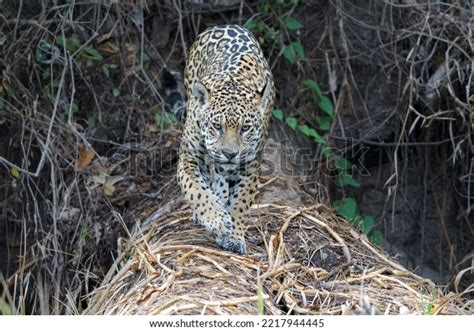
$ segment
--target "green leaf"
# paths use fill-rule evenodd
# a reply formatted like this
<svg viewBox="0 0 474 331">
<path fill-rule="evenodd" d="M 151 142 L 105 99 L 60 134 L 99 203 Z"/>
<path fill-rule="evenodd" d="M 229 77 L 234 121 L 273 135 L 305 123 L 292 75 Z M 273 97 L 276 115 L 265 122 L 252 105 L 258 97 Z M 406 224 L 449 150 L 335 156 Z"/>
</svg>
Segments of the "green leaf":
<svg viewBox="0 0 474 331">
<path fill-rule="evenodd" d="M 41 62 L 43 62 L 45 58 L 45 56 L 43 52 L 38 48 L 36 48 L 35 51 L 35 57 L 36 61 Z"/>
<path fill-rule="evenodd" d="M 163 129 L 167 129 L 168 128 L 173 124 L 178 122 L 178 121 L 175 115 L 171 113 L 165 112 L 157 112 L 155 116 L 155 121 L 158 127 Z"/>
<path fill-rule="evenodd" d="M 308 125 L 304 124 L 303 125 L 299 125 L 298 127 L 299 131 L 303 133 L 304 135 L 309 136 L 310 136 L 310 127 Z"/>
<path fill-rule="evenodd" d="M 288 16 L 284 19 L 285 26 L 286 25 L 289 30 L 297 30 L 303 27 L 303 25 L 296 19 L 292 17 Z"/>
<path fill-rule="evenodd" d="M 332 154 L 332 149 L 330 147 L 326 146 L 324 146 L 322 150 L 322 154 L 327 158 L 328 157 Z"/>
<path fill-rule="evenodd" d="M 296 60 L 296 55 L 294 49 L 293 49 L 290 44 L 289 46 L 286 46 L 283 52 L 283 56 L 292 64 L 294 64 Z"/>
<path fill-rule="evenodd" d="M 150 57 L 146 52 L 143 52 L 143 62 L 146 63 L 144 62 L 149 62 L 151 58 Z"/>
<path fill-rule="evenodd" d="M 280 109 L 274 109 L 272 113 L 275 118 L 281 121 L 282 119 L 283 121 L 283 111 Z"/>
<path fill-rule="evenodd" d="M 307 87 L 308 87 L 318 102 L 323 97 L 322 92 L 319 86 L 315 81 L 310 79 L 311 80 L 306 80 L 302 83 Z"/>
<path fill-rule="evenodd" d="M 340 185 L 343 186 L 349 186 L 357 188 L 360 187 L 360 184 L 355 180 L 351 174 L 347 173 L 347 171 L 343 171 L 339 176 Z"/>
<path fill-rule="evenodd" d="M 362 218 L 361 229 L 364 234 L 368 235 L 372 230 L 374 226 L 374 219 L 372 216 L 368 215 L 364 215 Z"/>
<path fill-rule="evenodd" d="M 318 144 L 326 144 L 326 140 L 313 128 L 310 128 L 309 131 L 309 136 L 313 138 L 314 141 Z"/>
<path fill-rule="evenodd" d="M 103 56 L 101 55 L 99 51 L 94 48 L 90 47 L 86 47 L 82 50 L 81 55 L 83 58 L 95 61 L 99 61 L 103 60 Z"/>
<path fill-rule="evenodd" d="M 297 119 L 294 117 L 288 117 L 286 120 L 287 125 L 291 127 L 293 129 L 295 129 L 297 126 Z"/>
<path fill-rule="evenodd" d="M 113 70 L 117 68 L 118 66 L 117 64 L 113 63 L 107 63 L 101 66 L 102 70 L 106 76 L 107 77 L 111 76 L 110 75 L 110 70 Z"/>
<path fill-rule="evenodd" d="M 79 108 L 77 104 L 73 102 L 71 106 L 71 110 L 73 114 L 77 114 L 79 112 Z"/>
<path fill-rule="evenodd" d="M 291 43 L 292 47 L 294 50 L 296 54 L 300 59 L 304 59 L 305 57 L 304 49 L 303 48 L 302 44 L 298 42 L 295 42 Z"/>
<path fill-rule="evenodd" d="M 269 12 L 269 4 L 266 2 L 262 2 L 260 5 L 260 11 L 267 13 Z"/>
<path fill-rule="evenodd" d="M 337 213 L 341 215 L 350 221 L 356 219 L 359 215 L 358 207 L 357 203 L 353 198 L 349 197 L 344 199 L 342 200 L 344 201 L 335 201 L 333 205 L 333 207 Z"/>
<path fill-rule="evenodd" d="M 1 97 L 0 100 L 0 110 L 1 110 L 5 107 L 5 103 L 3 99 Z"/>
<path fill-rule="evenodd" d="M 280 36 L 280 30 L 276 30 L 275 28 L 271 27 L 267 33 L 265 35 L 266 38 L 272 41 L 276 39 Z"/>
<path fill-rule="evenodd" d="M 335 165 L 338 169 L 347 170 L 352 168 L 352 163 L 345 158 L 343 157 L 337 157 L 334 159 L 334 163 Z"/>
<path fill-rule="evenodd" d="M 43 72 L 41 75 L 42 79 L 45 80 L 49 78 L 50 78 L 50 71 L 49 69 L 44 71 Z"/>
<path fill-rule="evenodd" d="M 79 49 L 80 45 L 80 43 L 74 38 L 63 38 L 63 36 L 59 36 L 56 38 L 56 42 L 59 46 L 64 47 L 65 47 L 67 51 L 71 54 L 75 52 Z"/>
<path fill-rule="evenodd" d="M 11 306 L 5 301 L 5 299 L 0 297 L 0 315 L 11 315 L 13 314 L 13 310 Z"/>
<path fill-rule="evenodd" d="M 117 88 L 113 88 L 112 91 L 113 96 L 116 97 L 120 95 L 120 90 Z"/>
<path fill-rule="evenodd" d="M 333 105 L 331 101 L 328 97 L 324 96 L 323 96 L 319 102 L 318 104 L 319 108 L 327 114 L 332 118 L 334 115 L 334 110 Z"/>
<path fill-rule="evenodd" d="M 251 19 L 247 21 L 244 26 L 248 29 L 251 30 L 255 30 L 257 26 L 256 20 L 252 19 Z"/>
<path fill-rule="evenodd" d="M 320 130 L 329 131 L 331 127 L 332 119 L 330 116 L 319 116 L 321 117 L 316 117 L 317 122 L 318 121 Z"/>
<path fill-rule="evenodd" d="M 380 245 L 383 240 L 383 236 L 381 232 L 377 230 L 373 230 L 371 234 L 369 235 L 369 239 L 372 243 L 376 245 Z"/>
</svg>

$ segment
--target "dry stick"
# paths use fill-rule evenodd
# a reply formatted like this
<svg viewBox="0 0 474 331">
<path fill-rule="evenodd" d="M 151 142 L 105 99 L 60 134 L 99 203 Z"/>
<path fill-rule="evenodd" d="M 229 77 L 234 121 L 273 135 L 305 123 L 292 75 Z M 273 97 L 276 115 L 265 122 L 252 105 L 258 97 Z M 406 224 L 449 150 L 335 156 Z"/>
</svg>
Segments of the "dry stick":
<svg viewBox="0 0 474 331">
<path fill-rule="evenodd" d="M 6 283 L 7 287 L 10 287 L 14 280 L 16 276 L 20 273 L 24 273 L 25 270 L 28 269 L 39 261 L 43 259 L 44 258 L 36 258 L 21 266 L 19 269 L 6 279 Z"/>
<path fill-rule="evenodd" d="M 260 276 L 260 278 L 262 281 L 267 278 L 275 276 L 284 272 L 287 272 L 291 270 L 296 269 L 301 267 L 301 264 L 299 263 L 290 263 L 280 266 L 274 270 L 270 270 Z"/>
<path fill-rule="evenodd" d="M 374 278 L 378 275 L 379 275 L 383 273 L 388 270 L 385 266 L 380 269 L 367 274 L 360 277 L 352 277 L 339 281 L 330 281 L 325 283 L 324 285 L 329 287 L 341 284 L 344 284 L 351 283 Z"/>
<path fill-rule="evenodd" d="M 177 312 L 183 310 L 187 310 L 200 308 L 202 306 L 233 306 L 241 304 L 249 303 L 258 301 L 259 297 L 256 295 L 254 296 L 246 297 L 230 299 L 218 301 L 212 301 L 204 300 L 200 301 L 184 296 L 177 297 L 166 303 L 151 313 L 154 315 L 157 314 L 167 314 L 171 312 Z M 175 303 L 182 300 L 198 302 L 198 303 L 185 304 L 180 306 L 172 307 Z M 268 300 L 270 295 L 263 295 L 263 300 Z"/>
<path fill-rule="evenodd" d="M 165 251 L 171 251 L 173 252 L 179 250 L 192 250 L 194 249 L 205 253 L 218 255 L 220 256 L 233 257 L 236 259 L 250 262 L 255 264 L 255 260 L 249 257 L 242 256 L 227 252 L 209 248 L 193 245 L 172 245 L 168 246 L 164 246 L 155 248 L 150 252 L 155 253 Z"/>
<path fill-rule="evenodd" d="M 378 257 L 395 269 L 401 271 L 405 273 L 409 273 L 409 271 L 399 264 L 389 260 L 389 259 L 384 256 L 378 252 L 377 251 L 376 249 L 372 247 L 372 245 L 368 243 L 364 240 L 362 236 L 354 239 L 359 239 L 368 249 Z M 411 274 L 419 280 L 425 281 L 429 281 L 415 274 Z"/>
<path fill-rule="evenodd" d="M 68 65 L 64 65 L 64 66 L 59 83 L 58 89 L 57 91 L 50 122 L 48 128 L 47 136 L 44 145 L 40 143 L 43 148 L 40 159 L 35 172 L 30 171 L 22 168 L 9 161 L 1 156 L 0 157 L 0 163 L 4 163 L 12 168 L 16 168 L 19 171 L 34 177 L 38 177 L 39 174 L 43 168 L 51 139 L 52 130 L 54 122 L 58 108 L 60 96 L 63 87 L 65 75 L 67 70 Z"/>
<path fill-rule="evenodd" d="M 203 260 L 211 263 L 218 269 L 221 271 L 225 274 L 231 276 L 232 274 L 231 272 L 226 269 L 217 262 L 209 257 L 207 257 L 199 253 L 195 255 L 197 256 Z"/>
<path fill-rule="evenodd" d="M 123 275 L 128 272 L 131 267 L 135 262 L 134 260 L 131 260 L 126 263 L 112 279 L 108 284 L 106 281 L 111 276 L 109 276 L 114 269 L 115 268 L 111 268 L 104 279 L 100 287 L 97 288 L 97 290 L 103 290 L 95 304 L 89 308 L 85 310 L 83 314 L 87 315 L 92 314 L 96 314 L 100 308 L 104 301 L 106 301 L 108 295 L 113 285 L 120 280 Z M 121 260 L 126 255 L 123 253 L 117 261 Z M 107 284 L 103 286 L 102 284 Z"/>
<path fill-rule="evenodd" d="M 178 13 L 178 19 L 179 31 L 182 45 L 183 53 L 184 56 L 187 56 L 187 48 L 185 43 L 183 26 L 182 21 L 183 19 L 181 9 L 181 1 L 179 1 L 179 7 L 176 0 L 173 1 L 174 6 Z"/>
<path fill-rule="evenodd" d="M 395 282 L 399 284 L 406 289 L 417 296 L 417 298 L 422 298 L 424 297 L 429 300 L 429 297 L 415 290 L 408 285 L 404 283 L 400 280 L 391 276 L 381 275 L 380 274 L 376 276 L 382 279 L 389 280 L 393 282 Z"/>
<path fill-rule="evenodd" d="M 306 218 L 320 226 L 330 234 L 342 247 L 343 253 L 346 259 L 346 263 L 350 265 L 352 258 L 349 250 L 343 239 L 330 227 L 325 223 L 313 216 L 306 213 L 303 213 L 300 215 Z"/>
</svg>

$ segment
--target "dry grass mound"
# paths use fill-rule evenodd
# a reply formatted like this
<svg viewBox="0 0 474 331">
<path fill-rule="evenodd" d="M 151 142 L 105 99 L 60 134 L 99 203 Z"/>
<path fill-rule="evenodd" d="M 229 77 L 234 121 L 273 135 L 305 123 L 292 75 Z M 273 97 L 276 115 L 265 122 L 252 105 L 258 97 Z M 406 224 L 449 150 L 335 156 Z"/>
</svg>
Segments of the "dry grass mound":
<svg viewBox="0 0 474 331">
<path fill-rule="evenodd" d="M 451 293 L 445 296 L 430 280 L 424 279 L 408 271 L 367 240 L 346 222 L 334 215 L 330 208 L 321 204 L 301 189 L 297 179 L 288 177 L 276 169 L 271 175 L 263 176 L 258 202 L 252 208 L 254 221 L 248 229 L 248 255 L 242 256 L 220 250 L 204 229 L 192 223 L 190 210 L 181 198 L 173 178 L 163 181 L 163 187 L 170 199 L 158 204 L 152 199 L 142 201 L 137 207 L 143 219 L 122 244 L 121 252 L 101 284 L 92 294 L 84 314 L 269 314 L 337 314 L 354 312 L 395 314 L 404 313 L 456 314 L 472 312 L 472 305 L 462 300 L 462 294 Z M 267 156 L 265 162 L 275 164 L 274 156 Z"/>
</svg>

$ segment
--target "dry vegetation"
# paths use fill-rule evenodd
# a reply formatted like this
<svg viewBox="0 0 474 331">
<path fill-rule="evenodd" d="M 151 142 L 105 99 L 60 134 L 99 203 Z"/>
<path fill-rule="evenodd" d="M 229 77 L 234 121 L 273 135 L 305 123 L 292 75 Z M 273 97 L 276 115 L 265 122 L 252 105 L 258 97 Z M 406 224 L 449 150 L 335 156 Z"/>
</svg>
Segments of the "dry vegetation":
<svg viewBox="0 0 474 331">
<path fill-rule="evenodd" d="M 265 313 L 338 313 L 358 305 L 365 295 L 381 313 L 408 312 L 442 314 L 473 313 L 472 255 L 474 228 L 472 220 L 473 183 L 472 10 L 468 1 L 459 0 L 430 5 L 420 0 L 352 1 L 307 1 L 281 9 L 271 0 L 268 13 L 261 14 L 258 2 L 222 1 L 211 7 L 188 1 L 151 1 L 124 1 L 112 4 L 62 1 L 3 1 L 0 5 L 0 296 L 0 312 L 48 314 L 81 313 L 151 313 L 149 302 L 160 313 L 257 313 L 263 308 Z M 329 181 L 320 149 L 275 120 L 273 138 L 297 146 L 310 147 L 320 162 L 309 172 L 300 171 L 302 177 L 283 180 L 278 173 L 266 177 L 260 204 L 253 209 L 259 221 L 251 226 L 251 254 L 243 258 L 217 250 L 209 237 L 189 221 L 189 211 L 181 202 L 173 177 L 180 128 L 155 119 L 163 117 L 165 105 L 160 92 L 159 70 L 165 65 L 180 70 L 192 39 L 207 26 L 224 22 L 243 23 L 258 16 L 270 27 L 290 13 L 304 24 L 298 33 L 282 30 L 283 45 L 298 39 L 305 47 L 305 57 L 290 67 L 282 55 L 283 50 L 260 34 L 274 72 L 279 93 L 277 106 L 300 121 L 314 125 L 315 110 L 301 81 L 315 77 L 334 104 L 336 119 L 326 135 L 333 147 L 345 151 L 370 149 L 363 163 L 383 184 L 367 181 L 370 190 L 339 188 Z M 422 262 L 453 277 L 444 289 L 404 269 L 331 212 L 329 200 L 349 193 L 360 194 L 360 209 L 380 204 L 376 226 L 389 238 L 410 237 L 408 254 L 422 257 Z M 288 198 L 265 203 L 265 192 Z M 362 193 L 377 189 L 378 202 Z"/>
</svg>

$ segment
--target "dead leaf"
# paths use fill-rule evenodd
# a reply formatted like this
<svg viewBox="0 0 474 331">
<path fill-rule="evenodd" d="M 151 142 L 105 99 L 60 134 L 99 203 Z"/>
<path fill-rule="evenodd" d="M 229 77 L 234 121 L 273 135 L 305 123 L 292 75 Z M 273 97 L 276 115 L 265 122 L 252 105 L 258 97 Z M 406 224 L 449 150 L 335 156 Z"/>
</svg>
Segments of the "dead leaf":
<svg viewBox="0 0 474 331">
<path fill-rule="evenodd" d="M 155 133 L 159 132 L 159 130 L 158 126 L 154 123 L 153 123 L 149 126 L 148 131 L 151 133 Z"/>
<path fill-rule="evenodd" d="M 108 39 L 112 36 L 117 26 L 120 21 L 121 20 L 117 20 L 114 24 L 111 30 L 108 32 L 98 37 L 97 41 L 99 44 Z"/>
<path fill-rule="evenodd" d="M 91 162 L 95 155 L 95 154 L 94 150 L 90 149 L 86 149 L 88 150 L 83 150 L 80 152 L 78 157 L 76 161 L 75 168 L 76 171 L 81 171 L 87 167 Z"/>
<path fill-rule="evenodd" d="M 103 186 L 104 192 L 107 196 L 112 196 L 116 189 L 114 185 L 109 183 L 105 183 Z"/>
<path fill-rule="evenodd" d="M 115 44 L 109 41 L 107 41 L 99 46 L 99 51 L 104 54 L 113 55 L 118 53 L 119 51 L 119 47 Z"/>
</svg>

